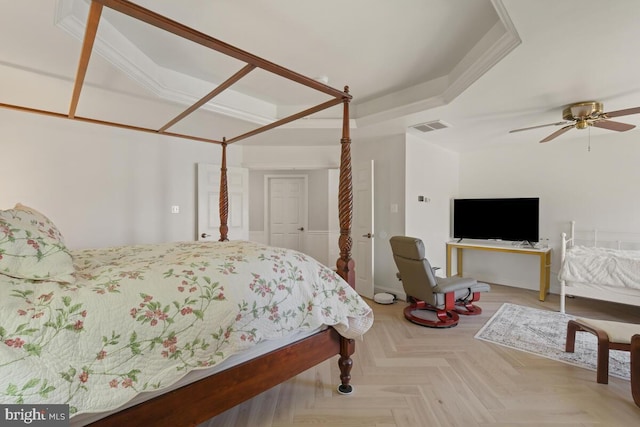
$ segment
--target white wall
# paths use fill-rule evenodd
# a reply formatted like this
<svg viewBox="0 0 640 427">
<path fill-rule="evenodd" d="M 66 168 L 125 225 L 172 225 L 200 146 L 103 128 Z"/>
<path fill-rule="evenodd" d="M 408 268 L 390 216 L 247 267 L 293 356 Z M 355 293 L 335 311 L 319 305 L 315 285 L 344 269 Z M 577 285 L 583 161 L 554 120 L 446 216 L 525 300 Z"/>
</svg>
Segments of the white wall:
<svg viewBox="0 0 640 427">
<path fill-rule="evenodd" d="M 464 153 L 460 157 L 460 197 L 540 197 L 540 237 L 549 239 L 553 250 L 551 291 L 558 292 L 559 243 L 561 231 L 568 231 L 569 221 L 577 220 L 577 228 L 597 228 L 602 230 L 640 232 L 640 169 L 637 164 L 640 157 L 640 140 L 638 130 L 622 133 L 611 132 L 591 137 L 591 152 L 587 151 L 587 133 L 583 131 L 584 139 L 558 139 L 546 144 L 532 143 L 524 145 L 507 146 L 503 145 L 484 150 Z M 486 280 L 538 290 L 537 257 L 468 251 L 465 255 L 464 274 Z"/>
<path fill-rule="evenodd" d="M 340 155 L 341 151 L 339 143 L 340 137 L 340 131 L 336 131 L 335 144 L 319 146 L 296 147 L 288 146 L 256 146 L 250 145 L 243 148 L 243 162 L 242 166 L 252 169 L 274 170 L 279 169 L 289 169 L 304 170 L 337 168 L 340 164 Z"/>
<path fill-rule="evenodd" d="M 552 291 L 557 292 L 558 247 L 560 233 L 568 229 L 568 222 L 575 219 L 579 227 L 640 233 L 640 180 L 638 131 L 592 135 L 592 150 L 588 153 L 586 141 L 558 139 L 548 144 L 503 145 L 457 155 L 438 148 L 409 134 L 354 140 L 352 146 L 352 162 L 375 160 L 375 289 L 401 293 L 401 285 L 396 279 L 388 239 L 395 234 L 415 234 L 427 241 L 444 242 L 448 237 L 449 198 L 454 197 L 541 197 L 540 237 L 548 237 L 554 250 L 552 270 Z M 221 148 L 215 145 L 87 124 L 9 110 L 0 110 L 2 137 L 0 144 L 0 208 L 5 209 L 20 201 L 44 212 L 61 228 L 71 249 L 79 248 L 196 239 L 196 163 L 203 162 L 219 163 Z M 465 274 L 494 282 L 538 290 L 538 265 L 535 257 L 469 251 L 465 256 Z M 256 165 L 260 162 L 272 161 L 291 169 L 306 163 L 312 169 L 339 165 L 340 149 L 336 146 L 308 147 L 293 150 L 289 147 L 228 147 L 228 165 Z M 433 264 L 444 266 L 444 250 L 429 252 Z M 430 197 L 431 203 L 417 203 L 417 194 Z M 181 214 L 170 214 L 171 205 L 180 205 Z M 398 204 L 398 213 L 391 213 L 391 204 Z"/>
<path fill-rule="evenodd" d="M 421 238 L 425 244 L 427 258 L 433 267 L 439 267 L 444 271 L 446 263 L 446 242 L 450 240 L 451 199 L 457 195 L 459 180 L 459 155 L 455 152 L 449 151 L 417 137 L 411 134 L 406 134 L 406 224 L 405 229 L 406 235 Z M 423 202 L 418 201 L 418 195 L 424 196 L 427 201 Z"/>
<path fill-rule="evenodd" d="M 49 216 L 60 228 L 69 247 L 73 249 L 166 241 L 194 240 L 196 236 L 196 163 L 201 162 L 220 163 L 221 148 L 217 145 L 65 120 L 3 109 L 0 113 L 0 126 L 2 133 L 0 152 L 2 163 L 0 170 L 0 209 L 11 208 L 18 202 L 34 207 Z M 231 145 L 228 150 L 228 165 L 239 165 L 242 160 L 242 150 Z M 180 205 L 180 214 L 170 214 L 171 205 Z"/>
</svg>

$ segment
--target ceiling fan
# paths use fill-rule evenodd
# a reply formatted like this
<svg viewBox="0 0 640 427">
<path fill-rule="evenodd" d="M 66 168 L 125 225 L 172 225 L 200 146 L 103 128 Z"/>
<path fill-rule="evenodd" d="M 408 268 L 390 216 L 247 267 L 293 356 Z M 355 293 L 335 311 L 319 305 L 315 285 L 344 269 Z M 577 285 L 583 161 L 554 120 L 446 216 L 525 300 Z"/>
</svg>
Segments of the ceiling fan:
<svg viewBox="0 0 640 427">
<path fill-rule="evenodd" d="M 563 121 L 508 131 L 511 133 L 529 130 L 549 126 L 557 126 L 566 125 L 540 141 L 542 143 L 547 142 L 563 134 L 573 128 L 580 129 L 584 129 L 590 126 L 621 132 L 635 128 L 635 125 L 628 124 L 609 120 L 610 118 L 640 113 L 640 107 L 631 108 L 609 112 L 603 112 L 603 103 L 596 101 L 586 101 L 572 104 L 563 109 L 562 115 Z"/>
</svg>

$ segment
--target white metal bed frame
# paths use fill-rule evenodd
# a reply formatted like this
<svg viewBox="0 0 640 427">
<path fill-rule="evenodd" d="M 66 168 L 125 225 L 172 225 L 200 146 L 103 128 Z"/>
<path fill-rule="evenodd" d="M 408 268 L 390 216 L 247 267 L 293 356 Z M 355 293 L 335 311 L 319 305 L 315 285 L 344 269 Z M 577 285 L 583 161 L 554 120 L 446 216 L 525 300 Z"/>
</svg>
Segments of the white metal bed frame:
<svg viewBox="0 0 640 427">
<path fill-rule="evenodd" d="M 567 285 L 564 280 L 560 280 L 560 312 L 565 314 L 567 295 L 575 296 L 637 306 L 640 306 L 640 292 L 625 288 L 625 293 L 620 293 L 616 292 L 616 287 L 609 290 L 601 286 L 593 287 L 598 284 L 583 283 L 586 286 L 580 286 L 582 282 L 571 282 L 570 290 L 567 292 Z M 637 250 L 640 246 L 640 235 L 632 233 L 628 233 L 627 239 L 619 239 L 621 238 L 599 240 L 599 231 L 595 229 L 583 231 L 592 235 L 589 239 L 579 239 L 586 240 L 594 247 L 608 247 L 618 249 L 625 249 L 623 245 L 634 245 Z M 561 266 L 565 259 L 567 249 L 575 245 L 577 239 L 575 225 L 575 221 L 571 221 L 570 232 L 570 237 L 567 237 L 567 233 L 563 232 L 561 242 Z M 617 238 L 627 233 L 601 231 L 600 234 L 607 236 L 617 235 Z"/>
</svg>

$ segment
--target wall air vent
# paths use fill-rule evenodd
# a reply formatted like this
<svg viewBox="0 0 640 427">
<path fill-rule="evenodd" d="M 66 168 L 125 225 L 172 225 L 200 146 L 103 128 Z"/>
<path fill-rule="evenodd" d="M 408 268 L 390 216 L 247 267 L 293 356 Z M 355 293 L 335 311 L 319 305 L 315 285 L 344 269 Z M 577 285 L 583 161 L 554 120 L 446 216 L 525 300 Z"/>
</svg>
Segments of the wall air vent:
<svg viewBox="0 0 640 427">
<path fill-rule="evenodd" d="M 440 120 L 431 121 L 411 126 L 410 127 L 424 133 L 432 131 L 447 128 L 452 126 Z"/>
</svg>

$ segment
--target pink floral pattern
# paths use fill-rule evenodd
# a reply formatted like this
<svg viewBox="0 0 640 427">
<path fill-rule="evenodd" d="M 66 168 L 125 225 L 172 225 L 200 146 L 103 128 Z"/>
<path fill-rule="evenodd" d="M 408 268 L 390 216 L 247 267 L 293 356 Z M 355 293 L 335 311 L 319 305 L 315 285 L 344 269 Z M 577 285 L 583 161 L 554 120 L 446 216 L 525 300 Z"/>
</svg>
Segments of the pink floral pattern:
<svg viewBox="0 0 640 427">
<path fill-rule="evenodd" d="M 77 280 L 72 284 L 26 280 L 0 275 L 0 403 L 69 403 L 72 414 L 115 409 L 142 391 L 166 388 L 192 370 L 216 365 L 230 356 L 265 340 L 278 338 L 297 330 L 312 330 L 323 325 L 331 325 L 348 338 L 358 338 L 372 325 L 373 317 L 370 307 L 333 271 L 301 253 L 248 242 L 184 242 L 180 243 L 85 250 L 72 252 Z"/>
<path fill-rule="evenodd" d="M 34 209 L 18 204 L 14 209 L 0 210 L 0 274 L 4 274 L 12 277 L 35 280 L 50 280 L 69 283 L 75 281 L 73 264 L 71 255 L 65 245 L 62 235 L 53 223 L 45 216 Z"/>
</svg>

